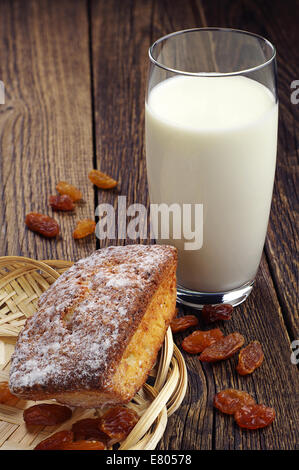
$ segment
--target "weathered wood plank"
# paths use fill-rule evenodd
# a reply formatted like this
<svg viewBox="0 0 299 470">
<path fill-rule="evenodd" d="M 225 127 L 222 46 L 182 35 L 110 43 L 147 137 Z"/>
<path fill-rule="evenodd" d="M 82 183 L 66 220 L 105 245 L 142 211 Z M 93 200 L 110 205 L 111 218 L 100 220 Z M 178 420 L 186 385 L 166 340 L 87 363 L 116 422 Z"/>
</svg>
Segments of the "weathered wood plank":
<svg viewBox="0 0 299 470">
<path fill-rule="evenodd" d="M 299 329 L 298 302 L 298 219 L 297 215 L 298 199 L 298 179 L 299 169 L 298 164 L 299 140 L 299 106 L 292 103 L 290 97 L 292 90 L 290 86 L 293 80 L 297 80 L 299 76 L 298 24 L 296 13 L 299 7 L 298 0 L 286 2 L 266 0 L 262 2 L 246 0 L 241 3 L 237 0 L 230 1 L 208 0 L 196 0 L 198 12 L 204 11 L 205 16 L 208 26 L 236 27 L 261 34 L 273 42 L 277 49 L 278 77 L 278 88 L 280 104 L 279 134 L 278 143 L 277 166 L 271 214 L 265 248 L 267 258 L 289 333 L 292 339 L 298 338 Z"/>
<path fill-rule="evenodd" d="M 159 445 L 160 449 L 182 449 L 186 450 L 195 449 L 213 449 L 214 432 L 213 413 L 211 405 L 215 387 L 214 377 L 211 369 L 202 367 L 196 356 L 184 354 L 188 372 L 189 385 L 186 397 L 181 407 L 170 419 L 165 433 Z M 163 2 L 153 2 L 153 13 L 150 26 L 152 33 L 151 41 L 146 45 L 149 47 L 153 41 L 164 35 L 177 30 L 186 29 L 199 26 L 198 21 L 194 14 L 194 7 L 191 1 L 185 2 L 181 2 L 161 1 Z M 175 340 L 179 346 L 181 338 L 187 335 L 179 335 Z M 200 18 L 200 23 L 204 22 L 204 18 Z M 147 50 L 143 55 L 147 58 Z M 191 311 L 185 308 L 185 312 Z"/>
<path fill-rule="evenodd" d="M 291 364 L 290 355 L 289 339 L 270 275 L 265 257 L 263 258 L 254 290 L 246 302 L 235 309 L 233 319 L 226 323 L 220 322 L 214 323 L 212 327 L 218 327 L 226 334 L 237 331 L 244 335 L 247 344 L 252 340 L 259 340 L 263 347 L 265 359 L 261 367 L 248 377 L 241 377 L 236 373 L 237 356 L 221 363 L 213 364 L 201 364 L 197 356 L 184 355 L 188 369 L 190 383 L 187 396 L 182 407 L 170 420 L 161 444 L 161 448 L 205 449 L 295 449 L 298 439 L 298 399 L 294 391 L 298 385 L 298 373 L 295 365 Z M 264 403 L 275 408 L 277 416 L 273 425 L 257 432 L 243 431 L 235 425 L 233 418 L 222 414 L 213 408 L 213 398 L 215 393 L 226 388 L 236 388 L 251 393 L 259 403 Z M 176 343 L 180 345 L 182 339 L 190 333 L 189 331 L 176 336 Z M 199 330 L 212 328 L 202 321 L 199 314 Z M 213 424 L 212 433 L 206 423 L 213 416 Z M 197 312 L 186 307 L 183 312 L 188 314 Z M 208 437 L 208 442 L 202 442 L 204 436 Z"/>
<path fill-rule="evenodd" d="M 77 259 L 91 252 L 95 247 L 95 237 L 78 243 L 72 240 L 72 232 L 76 219 L 94 217 L 94 191 L 86 175 L 93 165 L 90 75 L 88 25 L 86 2 L 29 0 L 25 1 L 2 1 L 0 7 L 0 27 L 1 49 L 0 79 L 4 81 L 6 89 L 6 104 L 0 106 L 0 189 L 1 193 L 0 222 L 1 226 L 0 255 L 24 255 L 39 259 L 46 258 Z M 56 241 L 43 239 L 25 228 L 24 219 L 27 212 L 36 211 L 53 215 L 48 205 L 49 195 L 55 193 L 55 185 L 60 180 L 66 180 L 80 187 L 84 196 L 84 202 L 78 206 L 74 214 L 54 213 L 61 228 L 61 238 Z"/>
<path fill-rule="evenodd" d="M 295 162 L 298 155 L 298 109 L 290 101 L 290 83 L 298 74 L 298 52 L 296 44 L 297 27 L 293 12 L 298 5 L 295 1 L 291 3 L 246 1 L 241 3 L 236 1 L 200 0 L 196 2 L 198 19 L 204 16 L 207 26 L 217 26 L 241 28 L 261 34 L 268 38 L 277 46 L 279 79 L 280 115 L 277 168 L 271 215 L 265 249 L 268 266 L 263 260 L 253 294 L 241 309 L 245 308 L 250 316 L 250 309 L 254 311 L 247 326 L 251 334 L 256 333 L 268 352 L 267 361 L 264 366 L 263 376 L 259 380 L 258 375 L 250 377 L 246 384 L 251 382 L 257 398 L 263 394 L 277 410 L 277 419 L 271 430 L 264 430 L 259 434 L 260 444 L 257 439 L 255 443 L 249 441 L 250 433 L 243 435 L 240 441 L 241 448 L 295 448 L 298 437 L 295 423 L 298 422 L 298 401 L 292 392 L 293 382 L 298 383 L 296 367 L 290 363 L 290 339 L 298 338 L 298 312 L 297 308 L 298 284 L 298 271 L 296 258 L 298 238 L 295 215 L 296 195 L 295 176 L 299 172 Z M 227 448 L 227 438 L 217 432 L 215 443 L 216 448 Z M 216 429 L 220 418 L 216 418 Z M 238 442 L 236 433 L 234 442 Z M 238 379 L 236 385 L 243 381 Z M 271 280 L 270 273 L 273 277 L 273 285 Z M 278 298 L 274 293 L 274 287 Z"/>
<path fill-rule="evenodd" d="M 172 416 L 160 445 L 160 449 L 197 449 L 226 448 L 247 449 L 294 448 L 296 443 L 296 429 L 295 424 L 298 419 L 296 399 L 292 393 L 294 384 L 298 382 L 295 368 L 290 361 L 289 339 L 266 260 L 264 256 L 253 293 L 247 302 L 236 309 L 234 320 L 222 327 L 225 332 L 237 330 L 244 334 L 247 340 L 259 339 L 265 348 L 266 359 L 261 369 L 249 378 L 238 378 L 234 368 L 235 359 L 215 366 L 206 365 L 202 366 L 196 357 L 185 356 L 189 373 L 188 393 L 182 407 Z M 94 78 L 96 148 L 98 167 L 120 180 L 119 194 L 127 195 L 129 204 L 133 202 L 148 203 L 143 144 L 144 96 L 146 83 L 147 49 L 153 40 L 171 31 L 198 26 L 207 26 L 208 21 L 216 23 L 206 10 L 206 2 L 145 1 L 141 3 L 127 0 L 121 2 L 113 1 L 108 4 L 101 1 L 93 1 L 91 10 L 92 26 L 92 50 Z M 234 385 L 252 392 L 258 400 L 274 406 L 277 410 L 277 420 L 271 428 L 255 433 L 240 432 L 230 418 L 221 416 L 213 410 L 212 402 L 215 391 Z M 99 202 L 110 202 L 116 206 L 116 192 L 98 191 Z M 221 5 L 213 3 L 218 13 L 211 9 L 217 17 Z M 178 345 L 184 335 L 177 338 Z"/>
<path fill-rule="evenodd" d="M 267 257 L 287 326 L 292 339 L 299 339 L 298 283 L 298 275 L 299 271 L 298 258 L 299 239 L 298 234 L 298 196 L 299 158 L 299 105 L 293 104 L 290 98 L 292 90 L 290 86 L 293 80 L 297 80 L 299 76 L 298 23 L 293 13 L 299 9 L 299 2 L 294 0 L 292 8 L 284 2 L 279 9 L 278 2 L 272 5 L 270 18 L 266 25 L 267 32 L 273 38 L 273 42 L 277 44 L 278 62 L 278 84 L 280 104 L 280 114 L 278 152 L 277 175 L 274 189 L 272 209 L 266 246 Z"/>
<path fill-rule="evenodd" d="M 294 393 L 298 379 L 296 368 L 290 362 L 289 338 L 283 319 L 288 321 L 288 332 L 295 335 L 296 322 L 291 314 L 295 304 L 295 275 L 294 228 L 294 158 L 297 154 L 296 127 L 297 110 L 288 101 L 289 80 L 296 79 L 292 74 L 296 30 L 287 9 L 280 11 L 281 2 L 232 2 L 210 0 L 179 2 L 146 0 L 142 2 L 124 1 L 93 1 L 90 8 L 92 27 L 92 64 L 89 63 L 88 18 L 85 2 L 54 1 L 0 2 L 0 35 L 5 45 L 1 54 L 0 77 L 6 84 L 6 106 L 0 105 L 0 179 L 3 204 L 0 208 L 1 237 L 0 254 L 22 254 L 35 257 L 76 259 L 89 253 L 95 246 L 94 238 L 77 244 L 70 237 L 76 217 L 93 217 L 94 192 L 87 179 L 87 170 L 93 166 L 92 145 L 92 118 L 90 84 L 90 64 L 93 70 L 97 166 L 120 180 L 118 191 L 97 191 L 98 202 L 111 202 L 116 207 L 117 194 L 126 195 L 128 204 L 135 202 L 148 204 L 143 140 L 144 99 L 147 64 L 147 49 L 153 40 L 171 31 L 197 26 L 216 25 L 241 27 L 266 35 L 280 46 L 279 55 L 286 58 L 279 63 L 282 77 L 280 92 L 282 128 L 285 135 L 280 142 L 278 169 L 266 253 L 278 294 L 277 298 L 266 259 L 263 259 L 254 291 L 246 303 L 236 309 L 234 319 L 226 325 L 218 325 L 226 332 L 238 330 L 249 340 L 260 339 L 267 357 L 261 368 L 248 378 L 238 378 L 234 368 L 235 358 L 220 364 L 202 366 L 196 357 L 186 356 L 189 378 L 188 394 L 180 410 L 171 417 L 159 448 L 168 449 L 260 449 L 294 448 L 297 442 L 298 402 Z M 75 216 L 55 215 L 61 223 L 63 239 L 56 242 L 41 239 L 24 228 L 24 213 L 32 210 L 47 211 L 48 194 L 53 193 L 57 179 L 67 179 L 80 186 L 86 203 L 78 208 Z M 270 428 L 257 432 L 240 431 L 229 417 L 221 415 L 212 408 L 214 392 L 229 386 L 238 387 L 252 392 L 257 399 L 275 407 L 278 418 Z M 177 337 L 178 345 L 185 334 Z"/>
<path fill-rule="evenodd" d="M 144 98 L 147 70 L 147 50 L 151 38 L 150 21 L 153 6 L 151 1 L 147 0 L 142 2 L 122 1 L 113 0 L 108 3 L 100 1 L 91 1 L 93 66 L 94 74 L 95 123 L 97 167 L 119 181 L 118 189 L 110 191 L 98 190 L 98 203 L 111 203 L 117 210 L 117 195 L 123 195 L 127 197 L 127 205 L 137 202 L 143 204 L 148 204 L 146 173 L 143 145 Z M 126 240 L 102 240 L 101 246 L 108 244 L 123 244 Z"/>
<path fill-rule="evenodd" d="M 146 53 L 154 37 L 159 37 L 161 33 L 153 19 L 162 12 L 153 1 L 133 2 L 127 0 L 122 2 L 113 1 L 108 4 L 100 1 L 92 1 L 92 39 L 95 94 L 95 108 L 97 167 L 117 178 L 120 182 L 119 194 L 127 195 L 127 204 L 138 203 L 149 205 L 146 176 L 145 158 L 143 145 L 144 119 L 144 102 L 148 63 Z M 198 374 L 195 363 L 190 358 L 188 397 L 179 411 L 172 418 L 163 439 L 160 444 L 160 448 L 175 449 L 194 448 L 211 448 L 212 442 L 213 414 L 205 412 L 209 385 L 203 371 Z M 108 202 L 116 206 L 116 192 L 98 191 L 99 202 Z M 195 437 L 198 425 L 205 428 L 205 432 Z M 109 243 L 124 243 L 125 240 L 113 240 Z"/>
</svg>

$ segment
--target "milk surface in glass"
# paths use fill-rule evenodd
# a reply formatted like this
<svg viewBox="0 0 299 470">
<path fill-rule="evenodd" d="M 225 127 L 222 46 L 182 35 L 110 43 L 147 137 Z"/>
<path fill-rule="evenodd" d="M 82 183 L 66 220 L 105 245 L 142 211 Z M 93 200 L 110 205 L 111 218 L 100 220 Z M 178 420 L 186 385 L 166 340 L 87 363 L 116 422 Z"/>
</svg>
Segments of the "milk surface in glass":
<svg viewBox="0 0 299 470">
<path fill-rule="evenodd" d="M 269 89 L 258 82 L 243 76 L 208 77 L 177 76 L 165 80 L 154 87 L 150 92 L 146 106 L 146 151 L 149 186 L 151 203 L 196 203 L 203 204 L 203 247 L 198 250 L 184 251 L 184 239 L 158 240 L 163 243 L 170 243 L 179 249 L 178 284 L 189 289 L 205 292 L 221 292 L 236 288 L 254 279 L 259 263 L 265 239 L 271 202 L 276 156 L 278 105 Z"/>
</svg>

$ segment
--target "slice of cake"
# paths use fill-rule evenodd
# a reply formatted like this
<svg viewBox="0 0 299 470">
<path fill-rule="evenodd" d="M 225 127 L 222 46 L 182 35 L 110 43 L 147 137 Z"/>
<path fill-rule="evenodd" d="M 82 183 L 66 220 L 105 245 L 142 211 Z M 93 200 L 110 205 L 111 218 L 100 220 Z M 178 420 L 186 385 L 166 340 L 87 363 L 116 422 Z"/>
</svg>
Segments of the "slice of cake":
<svg viewBox="0 0 299 470">
<path fill-rule="evenodd" d="M 130 401 L 146 380 L 162 344 L 167 328 L 175 313 L 176 295 L 176 275 L 177 255 L 174 247 L 163 245 L 130 245 L 121 247 L 110 247 L 96 251 L 90 256 L 77 262 L 67 271 L 40 297 L 38 311 L 28 320 L 19 336 L 13 356 L 10 374 L 10 388 L 12 393 L 20 397 L 36 400 L 54 398 L 61 402 L 80 407 L 99 407 L 106 404 L 124 403 Z"/>
</svg>

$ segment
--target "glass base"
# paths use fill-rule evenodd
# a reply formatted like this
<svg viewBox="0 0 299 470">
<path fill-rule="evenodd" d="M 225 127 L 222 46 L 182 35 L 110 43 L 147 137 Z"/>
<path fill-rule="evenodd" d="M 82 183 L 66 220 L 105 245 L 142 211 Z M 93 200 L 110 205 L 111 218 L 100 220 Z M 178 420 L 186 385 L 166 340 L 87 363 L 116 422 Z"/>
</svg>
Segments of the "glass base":
<svg viewBox="0 0 299 470">
<path fill-rule="evenodd" d="M 252 290 L 255 281 L 251 281 L 236 289 L 229 291 L 223 292 L 207 293 L 190 290 L 178 285 L 177 288 L 177 302 L 184 305 L 198 309 L 202 309 L 203 306 L 207 304 L 218 304 L 227 303 L 236 306 L 240 304 L 246 300 Z"/>
</svg>

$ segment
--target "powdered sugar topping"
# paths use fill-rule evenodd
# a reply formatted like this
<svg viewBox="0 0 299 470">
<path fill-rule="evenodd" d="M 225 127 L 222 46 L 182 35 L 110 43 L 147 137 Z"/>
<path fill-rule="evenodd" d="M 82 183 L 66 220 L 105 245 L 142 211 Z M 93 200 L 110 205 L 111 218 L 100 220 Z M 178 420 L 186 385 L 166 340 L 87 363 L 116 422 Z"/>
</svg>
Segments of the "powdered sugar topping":
<svg viewBox="0 0 299 470">
<path fill-rule="evenodd" d="M 113 360 L 126 346 L 129 340 L 128 331 L 134 331 L 138 312 L 135 307 L 143 300 L 156 285 L 159 272 L 174 257 L 174 249 L 167 246 L 129 245 L 125 247 L 111 247 L 97 251 L 87 258 L 80 260 L 61 276 L 40 298 L 38 312 L 28 320 L 26 326 L 19 336 L 12 362 L 10 377 L 10 385 L 13 390 L 35 387 L 45 388 L 49 387 L 58 390 L 95 387 L 106 377 Z"/>
</svg>

